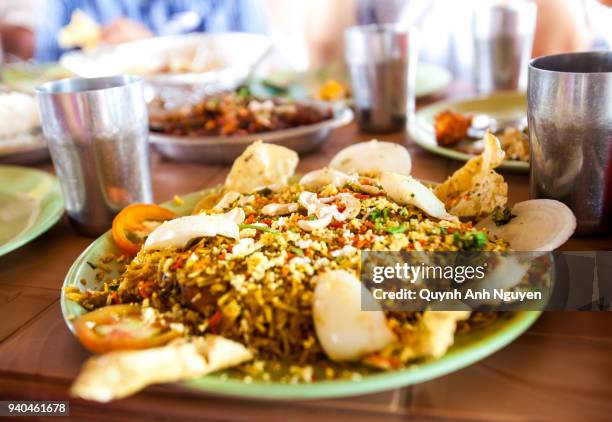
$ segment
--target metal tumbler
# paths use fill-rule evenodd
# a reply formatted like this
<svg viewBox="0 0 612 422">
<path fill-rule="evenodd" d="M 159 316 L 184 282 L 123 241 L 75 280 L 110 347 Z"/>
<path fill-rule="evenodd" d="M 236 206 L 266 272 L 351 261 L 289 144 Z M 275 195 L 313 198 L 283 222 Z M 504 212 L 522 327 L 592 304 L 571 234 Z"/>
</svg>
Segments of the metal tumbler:
<svg viewBox="0 0 612 422">
<path fill-rule="evenodd" d="M 529 133 L 531 150 L 530 158 L 531 162 L 530 187 L 531 197 L 557 199 L 567 204 L 576 215 L 578 223 L 577 234 L 588 235 L 603 233 L 611 228 L 612 222 L 612 52 L 603 51 L 545 56 L 532 60 L 529 67 L 528 104 Z"/>
<path fill-rule="evenodd" d="M 537 5 L 529 1 L 520 0 L 511 2 L 487 4 L 478 3 L 474 12 L 472 21 L 474 38 L 474 81 L 476 89 L 480 92 L 490 92 L 502 90 L 525 90 L 527 85 L 527 75 L 528 65 L 531 55 L 536 22 Z"/>
<path fill-rule="evenodd" d="M 81 78 L 67 79 L 45 83 L 36 89 L 44 137 L 49 147 L 54 166 L 59 179 L 68 216 L 78 232 L 88 236 L 96 236 L 110 228 L 113 218 L 119 210 L 131 203 L 152 201 L 152 195 L 148 151 L 148 129 L 147 108 L 144 100 L 142 79 L 134 76 L 115 76 L 89 79 Z"/>
<path fill-rule="evenodd" d="M 348 28 L 345 32 L 345 56 L 349 68 L 352 84 L 352 90 L 357 121 L 362 130 L 373 132 L 395 132 L 405 129 L 408 118 L 414 113 L 416 67 L 418 48 L 415 31 L 395 25 L 366 25 Z"/>
</svg>

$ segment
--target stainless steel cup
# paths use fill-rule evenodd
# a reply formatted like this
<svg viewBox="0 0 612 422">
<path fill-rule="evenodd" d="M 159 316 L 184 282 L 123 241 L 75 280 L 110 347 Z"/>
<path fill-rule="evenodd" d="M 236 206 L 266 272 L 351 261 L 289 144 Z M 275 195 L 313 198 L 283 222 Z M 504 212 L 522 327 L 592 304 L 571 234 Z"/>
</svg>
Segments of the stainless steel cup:
<svg viewBox="0 0 612 422">
<path fill-rule="evenodd" d="M 527 85 L 527 77 L 528 63 L 530 59 L 535 31 L 537 7 L 535 3 L 528 1 L 523 0 L 509 2 L 488 4 L 480 2 L 474 11 L 472 23 L 474 38 L 474 81 L 476 88 L 479 92 L 487 92 L 516 89 L 524 91 Z"/>
<path fill-rule="evenodd" d="M 546 56 L 533 59 L 529 64 L 528 114 L 531 155 L 530 193 L 532 198 L 549 198 L 563 201 L 572 209 L 578 220 L 577 234 L 590 235 L 606 232 L 612 226 L 612 52 L 603 51 Z"/>
<path fill-rule="evenodd" d="M 367 25 L 348 28 L 345 32 L 345 55 L 352 81 L 352 91 L 358 124 L 362 130 L 374 132 L 393 132 L 405 129 L 407 120 L 414 113 L 416 67 L 418 48 L 415 31 L 395 25 Z"/>
<path fill-rule="evenodd" d="M 49 147 L 55 169 L 60 181 L 66 209 L 72 223 L 80 234 L 92 236 L 99 235 L 109 228 L 116 213 L 131 202 L 152 202 L 152 196 L 148 152 L 148 128 L 147 111 L 143 94 L 143 82 L 141 78 L 130 76 L 115 76 L 111 77 L 87 79 L 81 78 L 67 79 L 45 83 L 37 88 L 36 92 L 42 123 L 43 134 Z"/>
</svg>

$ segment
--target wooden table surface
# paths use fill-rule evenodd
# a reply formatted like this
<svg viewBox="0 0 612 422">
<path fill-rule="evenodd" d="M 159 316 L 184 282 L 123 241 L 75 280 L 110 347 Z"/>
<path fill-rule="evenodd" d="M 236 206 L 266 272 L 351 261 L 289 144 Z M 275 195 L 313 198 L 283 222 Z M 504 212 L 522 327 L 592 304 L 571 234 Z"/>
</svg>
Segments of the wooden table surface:
<svg viewBox="0 0 612 422">
<path fill-rule="evenodd" d="M 446 376 L 415 386 L 372 395 L 342 399 L 295 402 L 249 401 L 210 396 L 172 385 L 153 387 L 133 397 L 104 405 L 70 399 L 71 415 L 86 420 L 149 420 L 166 419 L 203 420 L 298 420 L 318 418 L 355 421 L 366 420 L 446 419 L 459 420 L 609 420 L 612 415 L 612 312 L 566 312 L 562 313 L 545 313 L 529 331 L 504 349 L 474 365 Z M 56 226 L 32 242 L 7 255 L 0 257 L 0 399 L 68 400 L 67 389 L 88 355 L 64 325 L 59 304 L 60 287 L 71 264 L 93 239 L 77 236 L 64 217 Z M 172 163 L 153 155 L 152 170 L 155 200 L 161 202 L 181 194 L 222 183 L 228 168 L 224 166 Z M 377 137 L 404 143 L 412 153 L 414 177 L 441 182 L 461 164 L 422 151 L 401 133 Z M 321 150 L 302 158 L 298 171 L 303 172 L 324 166 L 336 151 L 354 142 L 371 139 L 372 135 L 359 133 L 354 124 L 336 131 Z M 509 184 L 510 202 L 528 199 L 528 178 L 527 174 L 503 173 Z M 563 248 L 569 250 L 611 250 L 612 237 L 586 239 L 571 239 Z M 51 163 L 36 167 L 52 172 Z"/>
</svg>

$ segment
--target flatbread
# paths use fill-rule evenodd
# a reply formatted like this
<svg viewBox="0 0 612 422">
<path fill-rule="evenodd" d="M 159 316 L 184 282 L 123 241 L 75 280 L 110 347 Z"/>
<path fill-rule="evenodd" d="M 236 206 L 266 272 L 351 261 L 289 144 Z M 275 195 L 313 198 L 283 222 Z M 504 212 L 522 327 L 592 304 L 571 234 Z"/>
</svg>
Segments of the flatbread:
<svg viewBox="0 0 612 422">
<path fill-rule="evenodd" d="M 125 397 L 135 393 L 152 384 L 165 383 L 191 379 L 245 362 L 253 358 L 252 353 L 241 344 L 220 336 L 208 335 L 204 337 L 197 337 L 190 339 L 178 339 L 162 347 L 139 350 L 123 350 L 115 351 L 88 359 L 71 388 L 71 394 L 77 397 L 100 402 L 104 402 Z"/>
<path fill-rule="evenodd" d="M 258 141 L 252 144 L 235 160 L 229 173 L 226 179 L 225 186 L 226 190 L 231 191 L 248 194 L 264 188 L 270 188 L 274 190 L 286 185 L 289 179 L 294 173 L 299 161 L 297 153 L 290 149 L 277 145 L 265 143 Z"/>
<path fill-rule="evenodd" d="M 493 170 L 503 162 L 505 154 L 500 145 L 499 141 L 495 136 L 488 132 L 483 139 L 484 145 L 483 153 L 471 159 L 443 183 L 437 186 L 434 192 L 439 199 L 444 202 L 449 213 L 459 217 L 473 217 L 478 218 L 488 215 L 497 207 L 502 207 L 506 205 L 508 194 L 508 187 L 502 176 Z"/>
</svg>

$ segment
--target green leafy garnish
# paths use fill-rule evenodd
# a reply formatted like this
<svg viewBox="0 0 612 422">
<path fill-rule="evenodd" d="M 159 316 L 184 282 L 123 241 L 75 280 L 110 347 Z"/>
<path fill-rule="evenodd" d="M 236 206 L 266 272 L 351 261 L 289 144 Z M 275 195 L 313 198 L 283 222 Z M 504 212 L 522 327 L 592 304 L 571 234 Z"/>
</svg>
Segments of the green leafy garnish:
<svg viewBox="0 0 612 422">
<path fill-rule="evenodd" d="M 508 207 L 496 207 L 492 214 L 492 219 L 496 226 L 501 226 L 506 224 L 512 219 L 516 217 L 516 215 L 512 213 L 512 209 Z"/>
<path fill-rule="evenodd" d="M 389 218 L 389 214 L 392 210 L 389 208 L 385 208 L 381 210 L 377 208 L 376 208 L 369 214 L 368 219 L 369 219 L 374 222 L 379 222 L 383 224 L 387 222 Z"/>
<path fill-rule="evenodd" d="M 250 91 L 248 87 L 244 86 L 240 87 L 237 93 L 237 96 L 242 99 L 244 99 L 250 96 Z"/>
<path fill-rule="evenodd" d="M 276 234 L 280 234 L 280 231 L 269 228 L 270 227 L 254 224 L 239 224 L 239 228 L 241 229 L 245 229 L 247 228 L 259 230 L 265 232 Z"/>
<path fill-rule="evenodd" d="M 462 234 L 455 232 L 453 236 L 453 243 L 457 246 L 464 250 L 482 250 L 486 245 L 488 241 L 488 237 L 486 232 L 473 230 Z"/>
<path fill-rule="evenodd" d="M 272 190 L 266 187 L 267 188 L 263 188 L 255 192 L 258 194 L 265 197 L 269 196 L 272 192 Z"/>
<path fill-rule="evenodd" d="M 298 256 L 304 256 L 304 252 L 302 249 L 295 247 L 291 247 L 290 246 L 289 251 Z"/>
<path fill-rule="evenodd" d="M 388 227 L 385 229 L 388 233 L 393 234 L 404 233 L 407 229 L 408 231 L 408 227 L 406 224 L 402 224 L 398 226 L 392 226 Z"/>
</svg>

